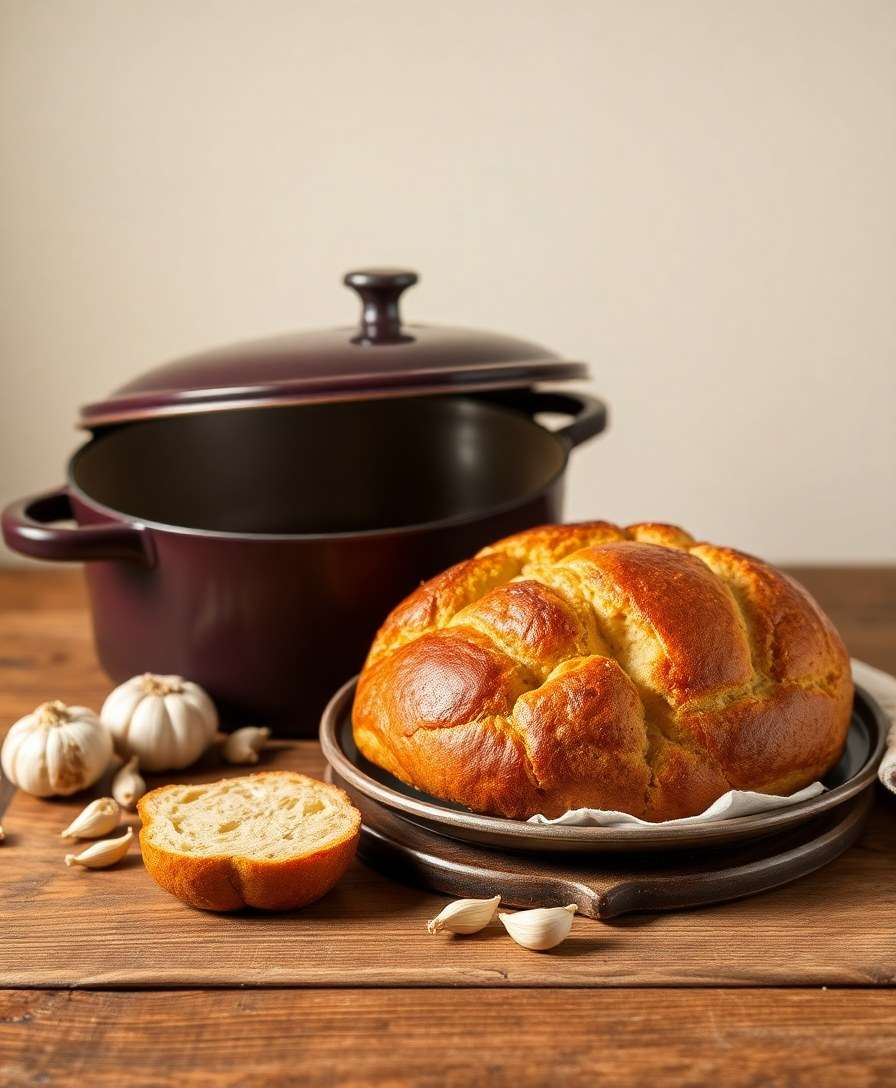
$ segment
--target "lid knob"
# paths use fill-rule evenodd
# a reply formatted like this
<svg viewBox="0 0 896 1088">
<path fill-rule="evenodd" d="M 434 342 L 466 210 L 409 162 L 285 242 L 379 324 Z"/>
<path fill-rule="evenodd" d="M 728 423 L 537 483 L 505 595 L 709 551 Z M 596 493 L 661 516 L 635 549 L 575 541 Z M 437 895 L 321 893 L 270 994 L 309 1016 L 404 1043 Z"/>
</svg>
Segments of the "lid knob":
<svg viewBox="0 0 896 1088">
<path fill-rule="evenodd" d="M 415 338 L 402 332 L 398 301 L 404 290 L 418 282 L 418 274 L 412 271 L 384 268 L 351 271 L 345 275 L 343 282 L 358 293 L 362 301 L 362 310 L 359 334 L 351 339 L 354 344 L 379 344 L 409 342 Z"/>
</svg>

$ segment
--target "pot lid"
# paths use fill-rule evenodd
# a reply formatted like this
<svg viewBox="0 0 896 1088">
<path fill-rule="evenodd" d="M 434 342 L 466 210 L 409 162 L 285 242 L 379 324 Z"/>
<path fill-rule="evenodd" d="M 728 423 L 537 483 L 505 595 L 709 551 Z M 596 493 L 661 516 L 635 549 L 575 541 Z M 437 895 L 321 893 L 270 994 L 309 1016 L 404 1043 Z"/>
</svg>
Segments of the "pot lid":
<svg viewBox="0 0 896 1088">
<path fill-rule="evenodd" d="M 115 391 L 108 399 L 87 405 L 81 411 L 81 424 L 88 428 L 135 419 L 255 406 L 365 399 L 530 386 L 534 383 L 587 377 L 585 364 L 564 360 L 538 344 L 493 333 L 446 326 L 401 323 L 399 296 L 419 280 L 415 272 L 393 269 L 367 269 L 348 273 L 343 281 L 361 297 L 361 316 L 358 326 L 300 332 L 226 346 L 176 360 L 150 370 Z"/>
</svg>

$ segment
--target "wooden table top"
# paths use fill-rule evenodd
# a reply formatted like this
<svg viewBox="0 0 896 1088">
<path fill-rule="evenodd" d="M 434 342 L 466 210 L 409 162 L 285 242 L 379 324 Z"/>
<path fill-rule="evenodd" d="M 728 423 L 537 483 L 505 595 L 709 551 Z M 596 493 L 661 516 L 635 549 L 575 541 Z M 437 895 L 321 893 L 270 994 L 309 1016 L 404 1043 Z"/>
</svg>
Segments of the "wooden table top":
<svg viewBox="0 0 896 1088">
<path fill-rule="evenodd" d="M 823 870 L 789 886 L 740 902 L 681 913 L 633 916 L 613 926 L 577 918 L 570 940 L 549 955 L 526 952 L 496 931 L 465 939 L 428 936 L 424 924 L 445 902 L 438 896 L 394 883 L 356 863 L 330 897 L 297 914 L 220 916 L 190 911 L 154 886 L 134 853 L 122 867 L 97 874 L 64 868 L 57 832 L 77 803 L 36 801 L 16 792 L 3 819 L 8 836 L 0 854 L 0 1084 L 301 1085 L 621 1084 L 674 1083 L 865 1085 L 893 1083 L 896 1046 L 896 799 L 880 790 L 867 829 L 856 846 Z M 0 570 L 0 723 L 4 727 L 50 696 L 97 707 L 110 687 L 94 661 L 84 592 L 77 570 Z M 795 571 L 829 611 L 854 655 L 896 673 L 896 569 L 841 568 Z M 323 761 L 314 742 L 275 746 L 271 765 L 289 765 L 320 775 Z"/>
</svg>

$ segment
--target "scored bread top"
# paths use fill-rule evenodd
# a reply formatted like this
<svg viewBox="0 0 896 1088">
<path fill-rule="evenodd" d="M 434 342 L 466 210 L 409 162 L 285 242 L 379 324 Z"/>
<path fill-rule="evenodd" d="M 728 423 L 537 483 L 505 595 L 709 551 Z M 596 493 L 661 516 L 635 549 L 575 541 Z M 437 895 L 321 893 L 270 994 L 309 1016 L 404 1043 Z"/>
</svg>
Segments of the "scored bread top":
<svg viewBox="0 0 896 1088">
<path fill-rule="evenodd" d="M 342 790 L 297 773 L 276 771 L 253 774 L 206 784 L 172 785 L 155 790 L 140 800 L 139 809 L 148 843 L 164 851 L 196 857 L 238 857 L 258 861 L 281 861 L 315 854 L 357 833 L 361 817 Z"/>
<path fill-rule="evenodd" d="M 698 542 L 676 526 L 648 523 L 623 528 L 604 522 L 540 527 L 500 541 L 424 584 L 393 611 L 377 635 L 358 685 L 353 715 L 354 736 L 361 753 L 414 787 L 482 811 L 521 819 L 540 811 L 551 817 L 578 806 L 619 809 L 654 821 L 697 813 L 730 788 L 789 794 L 823 774 L 840 756 L 848 726 L 852 694 L 848 655 L 833 626 L 805 590 L 771 565 L 737 551 Z"/>
</svg>

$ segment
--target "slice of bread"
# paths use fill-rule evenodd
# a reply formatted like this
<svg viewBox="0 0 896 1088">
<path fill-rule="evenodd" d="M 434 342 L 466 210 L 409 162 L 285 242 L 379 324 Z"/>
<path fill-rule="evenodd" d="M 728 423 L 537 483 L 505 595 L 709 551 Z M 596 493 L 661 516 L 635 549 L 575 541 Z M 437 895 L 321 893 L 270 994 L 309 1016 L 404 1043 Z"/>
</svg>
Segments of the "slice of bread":
<svg viewBox="0 0 896 1088">
<path fill-rule="evenodd" d="M 322 897 L 342 876 L 356 851 L 362 818 L 344 791 L 296 772 L 270 771 L 198 785 L 170 785 L 153 790 L 139 800 L 138 809 L 142 824 L 140 843 L 146 869 L 162 888 L 194 907 L 227 912 L 248 906 L 273 911 L 296 909 Z"/>
</svg>

